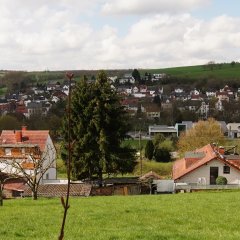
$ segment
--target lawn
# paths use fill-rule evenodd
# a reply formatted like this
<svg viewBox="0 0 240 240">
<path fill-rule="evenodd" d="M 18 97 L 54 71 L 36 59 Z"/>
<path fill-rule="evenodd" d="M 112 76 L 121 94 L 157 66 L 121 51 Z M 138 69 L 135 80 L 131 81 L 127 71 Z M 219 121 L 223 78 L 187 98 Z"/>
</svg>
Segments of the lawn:
<svg viewBox="0 0 240 240">
<path fill-rule="evenodd" d="M 193 240 L 206 239 L 214 239 L 223 240 L 240 238 L 240 233 L 238 224 L 239 220 L 240 204 L 240 191 L 233 192 L 208 192 L 166 195 L 138 196 L 131 196 L 125 197 L 121 196 L 105 197 L 71 198 L 64 239 L 113 240 L 121 239 L 125 240 L 146 239 L 152 240 L 171 239 Z M 2 240 L 17 239 L 57 239 L 61 223 L 61 219 L 63 210 L 59 199 L 40 199 L 36 202 L 29 199 L 7 200 L 0 211 L 0 235 Z"/>
</svg>

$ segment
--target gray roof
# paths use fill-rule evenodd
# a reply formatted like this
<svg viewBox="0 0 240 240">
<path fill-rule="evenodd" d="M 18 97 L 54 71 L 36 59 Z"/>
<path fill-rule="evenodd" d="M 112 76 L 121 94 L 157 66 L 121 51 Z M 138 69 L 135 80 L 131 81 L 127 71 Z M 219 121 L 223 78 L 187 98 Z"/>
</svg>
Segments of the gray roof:
<svg viewBox="0 0 240 240">
<path fill-rule="evenodd" d="M 185 154 L 185 158 L 197 158 L 201 159 L 201 158 L 205 157 L 205 153 L 203 152 L 186 152 Z"/>
<path fill-rule="evenodd" d="M 39 185 L 38 192 L 38 196 L 47 197 L 57 197 L 66 196 L 67 192 L 67 184 L 45 184 L 43 185 Z M 70 187 L 70 196 L 89 196 L 91 191 L 92 186 L 89 184 L 71 184 Z M 28 196 L 28 197 L 32 196 L 32 192 L 31 190 L 27 185 L 24 191 L 24 196 Z"/>
</svg>

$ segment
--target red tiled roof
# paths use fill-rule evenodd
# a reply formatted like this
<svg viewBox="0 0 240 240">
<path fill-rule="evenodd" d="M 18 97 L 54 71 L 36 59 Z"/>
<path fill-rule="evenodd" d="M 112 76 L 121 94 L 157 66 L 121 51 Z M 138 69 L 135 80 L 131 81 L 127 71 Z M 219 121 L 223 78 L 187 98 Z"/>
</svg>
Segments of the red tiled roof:
<svg viewBox="0 0 240 240">
<path fill-rule="evenodd" d="M 195 150 L 195 152 L 204 153 L 205 155 L 201 158 L 183 158 L 178 160 L 174 162 L 172 172 L 172 177 L 175 181 L 176 180 L 191 172 L 205 164 L 211 161 L 216 159 L 221 161 L 228 165 L 232 166 L 238 170 L 240 170 L 240 155 L 238 159 L 231 159 L 229 158 L 227 159 L 217 151 L 213 149 L 215 147 L 210 144 L 207 145 L 199 149 Z"/>
<path fill-rule="evenodd" d="M 22 140 L 24 140 L 20 143 L 29 144 L 36 144 L 40 147 L 41 151 L 44 151 L 49 132 L 48 130 L 23 130 L 22 133 Z M 15 132 L 12 130 L 3 130 L 1 135 L 0 138 L 0 143 L 9 144 L 15 144 L 19 143 L 17 141 Z"/>
<path fill-rule="evenodd" d="M 25 183 L 23 182 L 20 182 L 16 183 L 5 183 L 4 185 L 4 189 L 7 190 L 22 191 L 24 191 L 25 185 Z"/>
<path fill-rule="evenodd" d="M 190 164 L 186 164 L 186 159 L 184 158 L 175 161 L 173 165 L 172 176 L 174 180 L 178 179 L 181 177 L 194 170 L 210 161 L 216 158 L 217 158 L 217 156 L 212 147 L 209 143 L 208 145 L 207 145 L 200 149 L 197 149 L 196 152 L 204 152 L 205 154 L 205 156 L 201 159 L 197 159 L 195 163 Z"/>
<path fill-rule="evenodd" d="M 162 177 L 156 173 L 152 171 L 149 172 L 140 177 L 139 179 L 145 181 L 145 180 L 154 179 L 162 179 Z"/>
</svg>

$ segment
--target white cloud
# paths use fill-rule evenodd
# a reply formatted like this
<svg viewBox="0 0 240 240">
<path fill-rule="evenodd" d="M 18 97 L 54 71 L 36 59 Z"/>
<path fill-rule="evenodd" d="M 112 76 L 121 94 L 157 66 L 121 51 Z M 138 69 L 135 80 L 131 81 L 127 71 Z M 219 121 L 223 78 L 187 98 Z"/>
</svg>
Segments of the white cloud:
<svg viewBox="0 0 240 240">
<path fill-rule="evenodd" d="M 138 14 L 161 13 L 172 13 L 187 12 L 192 10 L 198 7 L 203 6 L 204 6 L 212 1 L 210 0 L 157 0 L 109 0 L 104 4 L 102 8 L 102 12 L 105 14 Z"/>
<path fill-rule="evenodd" d="M 10 0 L 6 1 L 0 0 L 1 7 L 0 12 L 0 49 L 1 53 L 0 64 L 0 69 L 21 69 L 28 70 L 83 69 L 132 68 L 136 67 L 147 68 L 202 64 L 212 60 L 219 62 L 239 60 L 240 52 L 240 18 L 235 18 L 224 15 L 205 21 L 194 17 L 188 13 L 170 14 L 151 14 L 137 20 L 131 25 L 129 29 L 125 29 L 124 34 L 120 30 L 119 25 L 111 21 L 107 24 L 101 19 L 97 11 L 101 3 L 108 3 L 103 0 L 84 0 L 80 1 L 74 0 L 50 0 L 32 1 L 28 0 L 22 1 Z M 182 6 L 178 9 L 190 9 L 205 1 L 177 1 Z M 89 22 L 83 17 L 86 9 L 93 14 L 92 19 L 99 22 L 98 28 Z M 162 1 L 155 1 L 156 9 L 164 6 Z M 165 9 L 170 6 L 165 4 Z M 120 4 L 124 0 L 119 0 Z M 169 4 L 174 2 L 169 0 Z"/>
<path fill-rule="evenodd" d="M 189 15 L 181 15 L 172 16 L 166 15 L 165 16 L 159 15 L 154 17 L 142 19 L 132 27 L 124 41 L 132 51 L 126 58 L 129 59 L 139 59 L 138 64 L 139 67 L 153 67 L 172 66 L 202 64 L 212 60 L 220 61 L 221 62 L 235 60 L 239 59 L 240 49 L 240 31 L 238 27 L 240 23 L 240 19 L 223 16 L 214 19 L 210 21 L 204 21 L 194 18 Z"/>
</svg>

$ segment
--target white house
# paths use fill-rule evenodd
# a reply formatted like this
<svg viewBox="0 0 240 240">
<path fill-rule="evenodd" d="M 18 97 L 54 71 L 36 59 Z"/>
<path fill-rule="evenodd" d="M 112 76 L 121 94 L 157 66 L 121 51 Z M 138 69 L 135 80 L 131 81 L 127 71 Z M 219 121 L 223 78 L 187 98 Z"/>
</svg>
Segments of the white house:
<svg viewBox="0 0 240 240">
<path fill-rule="evenodd" d="M 209 110 L 209 103 L 205 103 L 204 100 L 201 104 L 201 105 L 197 112 L 202 116 L 206 116 L 206 118 L 207 118 Z"/>
<path fill-rule="evenodd" d="M 226 177 L 228 184 L 240 184 L 240 156 L 235 154 L 231 154 L 222 147 L 217 147 L 213 144 L 209 144 L 205 146 L 192 152 L 187 152 L 183 158 L 178 160 L 174 162 L 172 172 L 172 177 L 176 183 L 197 184 L 211 185 L 215 185 L 217 177 L 220 176 Z"/>
<path fill-rule="evenodd" d="M 161 79 L 166 78 L 167 75 L 164 73 L 154 73 L 153 75 L 152 73 L 152 77 L 151 81 L 157 81 Z"/>
<path fill-rule="evenodd" d="M 219 111 L 223 111 L 224 110 L 223 105 L 221 100 L 218 100 L 215 104 L 215 109 Z"/>
<path fill-rule="evenodd" d="M 35 165 L 36 165 L 33 161 L 41 161 L 41 169 L 38 171 L 41 176 L 42 174 L 42 181 L 55 180 L 57 176 L 56 173 L 56 150 L 53 143 L 48 130 L 29 130 L 23 125 L 22 129 L 17 131 L 13 130 L 3 130 L 0 137 L 0 159 L 2 164 L 6 163 L 12 166 L 14 165 L 10 161 L 18 161 L 27 174 L 32 174 Z M 37 157 L 33 160 L 33 156 L 39 156 Z M 8 173 L 7 171 L 4 172 Z"/>
<path fill-rule="evenodd" d="M 228 123 L 227 125 L 228 133 L 228 137 L 231 138 L 239 138 L 240 136 L 240 123 Z"/>
</svg>

